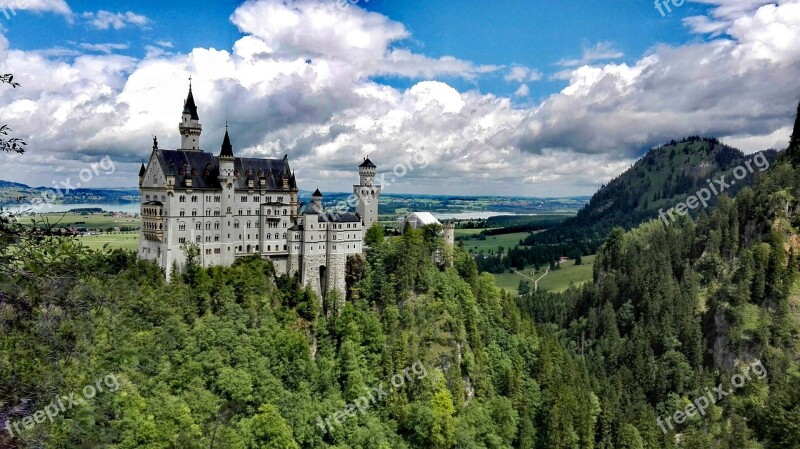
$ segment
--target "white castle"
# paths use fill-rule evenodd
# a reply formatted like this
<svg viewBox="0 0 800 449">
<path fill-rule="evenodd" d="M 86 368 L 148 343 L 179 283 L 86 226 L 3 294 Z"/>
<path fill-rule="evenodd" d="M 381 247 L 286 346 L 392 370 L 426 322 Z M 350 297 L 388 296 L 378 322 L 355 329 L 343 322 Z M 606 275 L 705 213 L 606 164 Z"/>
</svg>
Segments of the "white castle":
<svg viewBox="0 0 800 449">
<path fill-rule="evenodd" d="M 200 144 L 201 126 L 190 85 L 180 124 L 181 148 L 176 150 L 159 149 L 156 138 L 146 167 L 143 163 L 139 175 L 139 188 L 141 196 L 141 228 L 138 251 L 139 258 L 156 261 L 169 278 L 174 267 L 181 269 L 186 263 L 185 245 L 196 244 L 200 251 L 199 258 L 203 266 L 230 266 L 237 257 L 255 254 L 272 261 L 278 274 L 293 275 L 299 271 L 303 285 L 309 285 L 321 296 L 334 289 L 344 294 L 347 257 L 362 253 L 364 231 L 377 221 L 381 187 L 374 184 L 376 166 L 367 158 L 359 167 L 360 184 L 354 186 L 356 213 L 324 210 L 319 188 L 313 193 L 311 202 L 302 204 L 298 200 L 298 189 L 294 172 L 290 168 L 287 155 L 283 159 L 235 158 L 227 127 L 218 157 L 203 151 Z"/>
</svg>

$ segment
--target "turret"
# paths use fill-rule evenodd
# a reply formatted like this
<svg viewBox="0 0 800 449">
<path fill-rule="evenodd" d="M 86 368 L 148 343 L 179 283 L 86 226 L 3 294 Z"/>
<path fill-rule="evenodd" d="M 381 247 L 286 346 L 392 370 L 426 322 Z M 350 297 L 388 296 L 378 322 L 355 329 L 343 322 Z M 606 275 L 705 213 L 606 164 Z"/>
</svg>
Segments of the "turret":
<svg viewBox="0 0 800 449">
<path fill-rule="evenodd" d="M 378 203 L 382 187 L 374 184 L 377 166 L 366 157 L 363 162 L 359 166 L 359 172 L 360 184 L 353 186 L 353 192 L 358 200 L 356 208 L 357 213 L 361 219 L 365 230 L 369 228 L 378 221 Z M 363 235 L 367 235 L 365 231 Z"/>
<path fill-rule="evenodd" d="M 181 150 L 191 150 L 202 151 L 200 148 L 200 137 L 202 129 L 199 119 L 195 102 L 192 91 L 191 78 L 190 79 L 189 91 L 185 102 L 181 121 L 179 125 L 179 131 L 181 135 Z"/>
<path fill-rule="evenodd" d="M 229 135 L 227 123 L 226 125 L 226 130 L 218 159 L 220 167 L 219 168 L 220 178 L 232 178 L 234 175 L 234 169 L 235 157 L 233 151 L 233 149 Z"/>
<path fill-rule="evenodd" d="M 142 163 L 140 167 L 139 174 L 139 186 L 141 186 L 143 182 L 143 181 L 146 171 L 145 165 Z"/>
<path fill-rule="evenodd" d="M 323 196 L 318 187 L 312 195 L 312 203 L 319 212 L 322 212 L 322 200 Z"/>
</svg>

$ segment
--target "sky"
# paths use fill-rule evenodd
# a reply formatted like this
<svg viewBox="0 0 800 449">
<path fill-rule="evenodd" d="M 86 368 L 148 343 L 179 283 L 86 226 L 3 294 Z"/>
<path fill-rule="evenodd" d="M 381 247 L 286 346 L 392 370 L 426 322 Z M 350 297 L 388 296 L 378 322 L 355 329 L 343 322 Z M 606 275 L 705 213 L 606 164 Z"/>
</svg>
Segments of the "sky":
<svg viewBox="0 0 800 449">
<path fill-rule="evenodd" d="M 154 134 L 161 148 L 179 148 L 178 125 L 190 78 L 203 129 L 201 147 L 218 154 L 227 121 L 236 156 L 281 158 L 287 154 L 301 189 L 348 192 L 357 181 L 357 166 L 367 155 L 391 181 L 383 190 L 388 193 L 548 196 L 590 195 L 654 146 L 689 135 L 713 136 L 748 153 L 787 145 L 800 93 L 800 1 L 733 0 L 625 0 L 609 1 L 525 0 L 471 1 L 351 0 L 149 1 L 0 0 L 0 73 L 12 73 L 21 87 L 0 86 L 0 121 L 29 143 L 26 154 L 0 154 L 1 179 L 37 186 L 63 182 L 107 156 L 114 162 L 114 172 L 94 176 L 84 187 L 136 187 L 140 162 L 149 158 Z"/>
</svg>

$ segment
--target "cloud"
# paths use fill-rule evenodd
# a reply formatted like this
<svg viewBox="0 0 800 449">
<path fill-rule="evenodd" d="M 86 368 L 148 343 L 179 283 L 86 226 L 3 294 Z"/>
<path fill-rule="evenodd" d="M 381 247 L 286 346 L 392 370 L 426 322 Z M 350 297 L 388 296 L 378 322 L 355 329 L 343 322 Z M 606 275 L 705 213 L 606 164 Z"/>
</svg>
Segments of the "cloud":
<svg viewBox="0 0 800 449">
<path fill-rule="evenodd" d="M 556 184 L 560 195 L 587 194 L 626 168 L 648 147 L 690 134 L 717 135 L 750 149 L 784 143 L 800 91 L 800 4 L 782 4 L 740 9 L 741 13 L 709 11 L 708 20 L 726 20 L 723 34 L 681 46 L 659 45 L 629 63 L 608 62 L 601 51 L 586 51 L 584 57 L 595 62 L 564 68 L 565 88 L 530 107 L 517 104 L 510 98 L 472 90 L 460 91 L 442 80 L 452 77 L 470 80 L 502 69 L 449 57 L 432 58 L 405 47 L 411 36 L 403 25 L 357 7 L 340 12 L 333 2 L 296 1 L 290 7 L 277 0 L 245 2 L 230 17 L 243 34 L 230 49 L 195 48 L 188 53 L 167 53 L 155 45 L 142 60 L 112 53 L 81 55 L 67 61 L 39 52 L 8 49 L 6 62 L 22 85 L 20 89 L 0 89 L 5 122 L 30 143 L 26 155 L 0 155 L 0 162 L 21 181 L 43 185 L 77 172 L 87 164 L 109 153 L 118 167 L 117 185 L 134 185 L 140 159 L 148 156 L 153 133 L 164 148 L 178 147 L 177 123 L 191 73 L 203 129 L 201 144 L 206 151 L 218 151 L 227 119 L 237 156 L 281 157 L 288 153 L 301 187 L 345 191 L 353 182 L 355 167 L 367 153 L 382 171 L 391 170 L 422 152 L 430 164 L 411 171 L 387 191 L 551 195 Z M 518 97 L 533 75 L 531 69 L 502 68 L 509 82 L 519 82 Z M 409 78 L 408 88 L 398 89 L 375 80 L 379 75 Z"/>
<path fill-rule="evenodd" d="M 521 84 L 517 90 L 515 91 L 514 96 L 521 97 L 525 97 L 530 95 L 530 91 L 529 87 L 525 84 Z"/>
<path fill-rule="evenodd" d="M 518 83 L 538 81 L 544 76 L 540 71 L 523 66 L 517 65 L 513 65 L 504 77 L 505 82 L 514 82 Z"/>
<path fill-rule="evenodd" d="M 96 12 L 86 12 L 81 15 L 91 26 L 99 30 L 106 30 L 110 28 L 117 30 L 125 28 L 129 26 L 134 26 L 144 28 L 152 21 L 145 16 L 137 14 L 130 11 L 123 13 L 119 12 L 115 13 L 105 10 L 101 10 Z"/>
<path fill-rule="evenodd" d="M 16 11 L 51 12 L 68 16 L 72 14 L 71 10 L 64 0 L 0 0 L 0 13 L 4 14 L 7 18 L 11 16 L 16 15 Z"/>
<path fill-rule="evenodd" d="M 108 54 L 112 53 L 116 50 L 124 50 L 129 48 L 129 44 L 115 43 L 100 43 L 94 44 L 86 43 L 82 43 L 78 46 L 83 49 L 94 52 L 98 52 Z"/>
<path fill-rule="evenodd" d="M 599 42 L 592 47 L 584 48 L 583 51 L 583 56 L 579 59 L 563 59 L 555 64 L 565 67 L 571 67 L 589 64 L 599 61 L 604 61 L 618 59 L 624 56 L 624 54 L 614 48 L 612 43 L 608 42 Z"/>
</svg>

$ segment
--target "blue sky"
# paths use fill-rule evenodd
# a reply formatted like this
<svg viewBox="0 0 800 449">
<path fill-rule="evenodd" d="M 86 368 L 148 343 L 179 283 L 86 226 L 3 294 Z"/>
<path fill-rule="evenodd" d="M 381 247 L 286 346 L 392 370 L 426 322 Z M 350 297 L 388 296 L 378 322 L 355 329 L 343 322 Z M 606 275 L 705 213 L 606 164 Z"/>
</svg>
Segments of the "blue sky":
<svg viewBox="0 0 800 449">
<path fill-rule="evenodd" d="M 704 14 L 709 6 L 689 3 L 663 18 L 649 1 L 618 1 L 510 0 L 494 2 L 471 0 L 408 1 L 396 0 L 361 0 L 355 6 L 384 15 L 405 25 L 414 36 L 397 44 L 432 57 L 452 56 L 480 64 L 495 65 L 517 64 L 538 69 L 544 75 L 542 79 L 530 84 L 530 101 L 540 101 L 565 86 L 568 82 L 549 78 L 564 69 L 558 62 L 582 58 L 584 51 L 600 43 L 606 43 L 624 56 L 598 60 L 598 62 L 633 62 L 656 43 L 678 44 L 704 38 L 693 34 L 681 22 L 682 18 Z M 133 12 L 148 19 L 148 26 L 141 28 L 128 25 L 120 29 L 109 28 L 100 30 L 79 19 L 71 20 L 59 15 L 22 12 L 8 20 L 0 14 L 0 20 L 7 29 L 6 35 L 13 47 L 25 50 L 63 48 L 74 49 L 82 43 L 112 43 L 129 46 L 116 49 L 114 53 L 139 58 L 146 56 L 148 46 L 171 43 L 170 51 L 186 53 L 197 47 L 228 49 L 243 35 L 228 18 L 241 2 L 235 1 L 202 2 L 181 0 L 167 2 L 146 0 L 137 2 L 111 1 L 70 1 L 69 5 L 76 15 L 100 10 Z M 443 78 L 460 90 L 476 88 L 501 95 L 511 96 L 519 85 L 503 81 L 502 73 L 473 81 L 465 81 L 455 77 Z M 375 77 L 378 81 L 400 88 L 410 87 L 417 79 L 393 77 Z"/>
<path fill-rule="evenodd" d="M 800 90 L 800 0 L 689 0 L 662 16 L 651 1 L 440 1 L 359 0 L 356 5 L 342 6 L 343 0 L 252 0 L 247 2 L 0 0 L 0 5 L 17 4 L 17 14 L 7 19 L 0 13 L 0 64 L 23 84 L 20 89 L 0 90 L 0 117 L 30 143 L 26 155 L 0 155 L 7 180 L 47 186 L 107 154 L 117 163 L 114 175 L 95 179 L 96 186 L 134 186 L 139 161 L 148 157 L 153 134 L 166 149 L 179 145 L 176 125 L 191 74 L 203 126 L 203 149 L 216 152 L 227 120 L 238 156 L 289 157 L 301 183 L 344 192 L 353 184 L 354 166 L 366 155 L 388 171 L 420 154 L 430 163 L 412 171 L 392 185 L 393 192 L 547 196 L 588 195 L 629 166 L 649 148 L 675 138 L 695 134 L 714 136 L 747 152 L 786 145 Z"/>
</svg>

